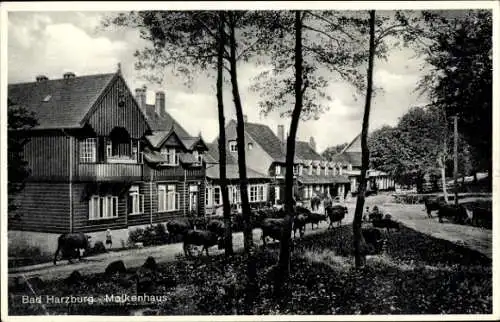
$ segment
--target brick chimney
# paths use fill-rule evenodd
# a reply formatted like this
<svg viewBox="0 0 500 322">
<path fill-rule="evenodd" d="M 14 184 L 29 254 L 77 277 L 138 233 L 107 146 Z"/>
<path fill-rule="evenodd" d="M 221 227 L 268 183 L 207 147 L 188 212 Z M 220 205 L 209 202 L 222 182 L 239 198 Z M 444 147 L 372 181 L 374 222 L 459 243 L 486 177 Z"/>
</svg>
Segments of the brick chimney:
<svg viewBox="0 0 500 322">
<path fill-rule="evenodd" d="M 135 91 L 135 97 L 138 104 L 141 109 L 145 110 L 146 108 L 146 86 L 142 87 L 144 88 L 136 88 Z"/>
<path fill-rule="evenodd" d="M 165 116 L 166 115 L 165 104 L 165 92 L 161 91 L 157 91 L 155 95 L 155 111 L 157 115 Z"/>
<path fill-rule="evenodd" d="M 314 151 L 316 151 L 316 144 L 314 139 L 315 138 L 311 136 L 309 142 L 309 144 Z"/>
<path fill-rule="evenodd" d="M 282 143 L 285 142 L 284 131 L 284 125 L 278 125 L 277 130 L 277 135 L 280 140 Z"/>
<path fill-rule="evenodd" d="M 48 79 L 48 77 L 44 75 L 37 75 L 36 78 L 36 82 L 38 82 L 47 81 Z"/>
<path fill-rule="evenodd" d="M 65 79 L 69 79 L 74 78 L 76 77 L 75 73 L 71 72 L 67 72 L 63 74 L 63 78 Z"/>
</svg>

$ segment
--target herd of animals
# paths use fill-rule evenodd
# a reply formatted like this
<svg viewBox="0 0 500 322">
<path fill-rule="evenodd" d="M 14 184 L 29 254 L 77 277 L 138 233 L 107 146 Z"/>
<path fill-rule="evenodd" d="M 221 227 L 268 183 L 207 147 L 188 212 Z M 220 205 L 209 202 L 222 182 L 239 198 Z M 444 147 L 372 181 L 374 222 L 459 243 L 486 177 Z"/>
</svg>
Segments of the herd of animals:
<svg viewBox="0 0 500 322">
<path fill-rule="evenodd" d="M 217 246 L 222 250 L 225 225 L 222 216 L 207 219 L 198 219 L 186 217 L 173 219 L 165 224 L 170 238 L 175 239 L 181 238 L 185 256 L 192 256 L 191 246 L 202 246 L 200 256 L 205 251 L 208 257 L 210 247 Z M 305 233 L 306 226 L 310 224 L 313 231 L 322 221 L 329 222 L 327 229 L 333 229 L 336 222 L 339 227 L 348 211 L 344 205 L 327 202 L 323 202 L 324 208 L 324 213 L 315 212 L 318 208 L 316 204 L 312 204 L 312 210 L 296 204 L 292 230 L 295 239 L 297 232 L 301 238 Z M 260 228 L 262 232 L 261 237 L 265 248 L 267 244 L 267 238 L 279 241 L 286 223 L 285 210 L 272 207 L 264 207 L 253 211 L 250 216 L 252 228 Z M 475 220 L 483 220 L 489 216 L 491 221 L 491 210 L 483 210 L 479 208 L 472 211 L 461 205 L 456 206 L 443 203 L 441 199 L 425 199 L 425 209 L 429 217 L 432 217 L 432 211 L 438 211 L 439 222 L 443 222 L 443 217 L 460 224 L 466 224 Z M 363 222 L 370 222 L 372 227 L 362 227 L 362 233 L 366 244 L 370 245 L 379 250 L 384 239 L 381 230 L 386 229 L 388 234 L 392 228 L 399 231 L 400 223 L 392 219 L 390 214 L 385 214 L 375 205 L 372 210 L 367 209 L 363 217 Z M 56 264 L 59 252 L 71 262 L 71 257 L 81 257 L 80 249 L 88 250 L 90 246 L 89 237 L 82 233 L 66 233 L 59 237 L 57 250 L 54 257 L 54 265 Z M 243 221 L 243 215 L 235 212 L 232 216 L 233 227 Z"/>
</svg>

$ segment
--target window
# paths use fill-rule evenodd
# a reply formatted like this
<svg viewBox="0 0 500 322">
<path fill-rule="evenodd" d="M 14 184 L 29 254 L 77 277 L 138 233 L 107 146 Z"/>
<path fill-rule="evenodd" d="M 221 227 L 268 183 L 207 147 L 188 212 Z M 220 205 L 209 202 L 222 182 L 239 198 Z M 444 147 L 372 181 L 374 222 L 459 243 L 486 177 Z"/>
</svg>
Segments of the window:
<svg viewBox="0 0 500 322">
<path fill-rule="evenodd" d="M 233 204 L 237 204 L 241 202 L 240 190 L 239 187 L 235 186 L 228 186 L 229 191 L 230 203 Z"/>
<path fill-rule="evenodd" d="M 118 218 L 118 196 L 99 196 L 95 195 L 90 198 L 89 203 L 89 220 L 96 220 L 103 219 Z"/>
<path fill-rule="evenodd" d="M 221 191 L 220 187 L 213 187 L 213 204 L 216 205 L 220 205 L 222 204 L 221 195 Z"/>
<path fill-rule="evenodd" d="M 313 166 L 311 164 L 309 167 L 309 175 L 312 175 L 313 170 Z"/>
<path fill-rule="evenodd" d="M 168 165 L 179 165 L 179 155 L 175 149 L 173 148 L 162 148 L 160 153 L 166 157 L 166 159 L 165 163 Z"/>
<path fill-rule="evenodd" d="M 258 186 L 258 200 L 261 201 L 267 201 L 267 186 L 263 184 Z"/>
<path fill-rule="evenodd" d="M 129 190 L 129 200 L 128 207 L 129 214 L 139 214 L 144 213 L 144 195 L 140 194 L 139 191 L 139 186 L 132 186 Z"/>
<path fill-rule="evenodd" d="M 247 147 L 248 145 L 248 150 L 252 150 L 253 148 L 253 143 L 248 143 Z"/>
<path fill-rule="evenodd" d="M 203 154 L 200 152 L 195 150 L 194 152 L 193 150 L 193 156 L 196 161 L 196 162 L 201 164 L 203 161 Z"/>
<path fill-rule="evenodd" d="M 257 193 L 258 187 L 254 185 L 250 185 L 252 186 L 249 186 L 249 200 L 250 202 L 254 202 L 258 201 L 257 197 Z"/>
<path fill-rule="evenodd" d="M 112 146 L 112 142 L 111 140 L 107 140 L 106 145 L 106 154 L 107 158 L 108 158 L 112 157 L 113 153 Z"/>
<path fill-rule="evenodd" d="M 275 204 L 277 204 L 280 199 L 280 188 L 279 186 L 275 186 L 274 190 L 275 194 Z"/>
<path fill-rule="evenodd" d="M 96 161 L 97 139 L 95 138 L 88 138 L 81 140 L 79 143 L 79 150 L 80 162 L 85 163 L 95 163 Z"/>
<path fill-rule="evenodd" d="M 237 152 L 237 142 L 235 141 L 231 141 L 230 140 L 229 145 L 230 152 Z"/>
<path fill-rule="evenodd" d="M 275 175 L 281 175 L 281 167 L 280 165 L 276 165 L 275 168 Z"/>
<path fill-rule="evenodd" d="M 134 145 L 134 141 L 131 141 L 132 150 L 132 154 L 131 156 L 133 160 L 138 161 L 139 153 L 139 141 L 137 141 Z"/>
<path fill-rule="evenodd" d="M 316 171 L 316 175 L 320 175 L 321 173 L 321 167 L 319 166 L 317 166 Z"/>
<path fill-rule="evenodd" d="M 176 191 L 176 186 L 172 184 L 173 185 L 169 185 L 160 184 L 158 187 L 158 211 L 162 212 L 163 211 L 173 211 L 178 210 L 178 194 Z"/>
<path fill-rule="evenodd" d="M 194 212 L 198 210 L 198 186 L 196 185 L 190 185 L 189 188 L 189 210 L 190 212 Z"/>
</svg>

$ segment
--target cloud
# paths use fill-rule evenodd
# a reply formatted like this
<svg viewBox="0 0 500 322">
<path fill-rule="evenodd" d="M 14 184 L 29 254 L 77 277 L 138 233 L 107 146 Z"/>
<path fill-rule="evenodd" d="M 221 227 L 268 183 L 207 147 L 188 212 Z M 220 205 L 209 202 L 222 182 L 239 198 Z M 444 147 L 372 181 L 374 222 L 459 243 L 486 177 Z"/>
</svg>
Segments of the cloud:
<svg viewBox="0 0 500 322">
<path fill-rule="evenodd" d="M 114 41 L 102 36 L 92 36 L 82 28 L 69 22 L 63 23 L 52 23 L 52 19 L 45 14 L 34 14 L 22 13 L 24 20 L 17 17 L 9 21 L 9 48 L 8 52 L 9 60 L 9 82 L 22 81 L 32 81 L 37 74 L 43 74 L 51 78 L 60 78 L 65 71 L 72 71 L 79 75 L 91 74 L 114 71 L 119 60 L 128 50 L 127 42 L 120 40 Z"/>
</svg>

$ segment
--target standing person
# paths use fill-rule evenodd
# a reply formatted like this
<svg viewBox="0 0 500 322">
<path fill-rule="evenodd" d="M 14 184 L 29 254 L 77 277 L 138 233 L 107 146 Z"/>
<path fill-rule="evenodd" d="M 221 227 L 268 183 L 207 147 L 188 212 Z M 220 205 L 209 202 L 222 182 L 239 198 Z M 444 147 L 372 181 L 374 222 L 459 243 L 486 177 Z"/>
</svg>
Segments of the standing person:
<svg viewBox="0 0 500 322">
<path fill-rule="evenodd" d="M 364 222 L 368 221 L 370 211 L 368 206 L 367 205 L 364 216 L 363 217 L 363 221 L 366 221 Z"/>
<path fill-rule="evenodd" d="M 111 231 L 112 230 L 108 229 L 106 231 L 106 247 L 110 248 L 108 249 L 112 248 L 112 236 Z"/>
</svg>

